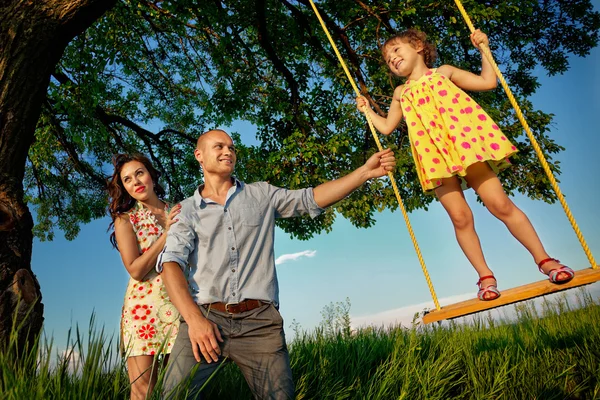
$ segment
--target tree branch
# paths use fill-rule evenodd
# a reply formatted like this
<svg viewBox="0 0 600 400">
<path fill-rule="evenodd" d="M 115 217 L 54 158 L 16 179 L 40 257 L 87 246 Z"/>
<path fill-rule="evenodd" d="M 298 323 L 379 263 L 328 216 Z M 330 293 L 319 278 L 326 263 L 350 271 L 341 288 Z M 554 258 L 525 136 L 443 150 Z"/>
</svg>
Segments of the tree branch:
<svg viewBox="0 0 600 400">
<path fill-rule="evenodd" d="M 291 100 L 293 111 L 293 117 L 296 121 L 301 129 L 303 125 L 300 120 L 299 115 L 299 106 L 301 101 L 298 84 L 291 72 L 281 60 L 275 50 L 272 46 L 270 36 L 268 32 L 266 18 L 266 4 L 265 0 L 257 0 L 256 5 L 257 18 L 258 40 L 260 44 L 273 64 L 276 70 L 280 72 L 288 84 L 291 92 Z"/>
<path fill-rule="evenodd" d="M 77 149 L 74 146 L 68 139 L 61 124 L 55 117 L 56 113 L 49 101 L 45 101 L 45 106 L 47 109 L 50 122 L 51 120 L 52 132 L 57 139 L 63 149 L 67 154 L 71 163 L 77 171 L 92 178 L 93 181 L 101 187 L 105 188 L 106 184 L 105 177 L 97 173 L 90 164 L 80 159 Z"/>
<path fill-rule="evenodd" d="M 317 6 L 320 15 L 331 32 L 337 37 L 348 57 L 351 67 L 353 67 L 353 72 L 358 82 L 361 93 L 366 94 L 368 91 L 364 78 L 360 69 L 360 61 L 356 53 L 350 44 L 349 39 L 344 30 L 337 25 L 332 19 Z M 308 0 L 298 0 L 299 2 L 310 8 L 310 4 Z"/>
</svg>

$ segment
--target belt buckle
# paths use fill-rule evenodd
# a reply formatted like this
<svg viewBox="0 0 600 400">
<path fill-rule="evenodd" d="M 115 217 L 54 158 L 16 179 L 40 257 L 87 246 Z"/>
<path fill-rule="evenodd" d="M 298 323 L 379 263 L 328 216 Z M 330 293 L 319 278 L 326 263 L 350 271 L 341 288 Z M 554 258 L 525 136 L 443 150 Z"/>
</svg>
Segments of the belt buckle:
<svg viewBox="0 0 600 400">
<path fill-rule="evenodd" d="M 229 307 L 232 306 L 237 306 L 240 304 L 238 303 L 226 303 L 225 307 L 225 311 L 230 314 L 234 314 L 234 312 L 229 311 Z"/>
</svg>

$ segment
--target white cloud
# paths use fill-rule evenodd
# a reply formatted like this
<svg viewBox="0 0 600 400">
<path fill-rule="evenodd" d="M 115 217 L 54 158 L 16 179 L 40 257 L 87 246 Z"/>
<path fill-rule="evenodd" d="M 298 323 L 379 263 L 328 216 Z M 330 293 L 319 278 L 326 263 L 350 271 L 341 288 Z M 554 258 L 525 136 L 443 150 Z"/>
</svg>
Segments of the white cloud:
<svg viewBox="0 0 600 400">
<path fill-rule="evenodd" d="M 80 374 L 84 361 L 81 355 L 78 351 L 73 348 L 71 348 L 58 353 L 58 357 L 57 361 L 62 365 L 66 364 L 68 372 L 72 374 Z"/>
<path fill-rule="evenodd" d="M 305 257 L 313 257 L 317 254 L 316 250 L 305 250 L 305 251 L 289 254 L 284 254 L 278 257 L 275 261 L 275 265 L 280 265 L 289 261 L 294 261 L 300 258 Z"/>
<path fill-rule="evenodd" d="M 421 303 L 368 315 L 356 317 L 351 317 L 352 325 L 353 328 L 369 326 L 385 327 L 397 325 L 410 326 L 414 318 L 415 313 L 420 313 L 426 309 L 434 309 L 435 307 L 433 301 L 430 301 Z M 441 304 L 452 304 L 472 298 L 474 294 L 471 293 L 467 294 L 457 295 L 445 298 L 439 300 Z"/>
</svg>

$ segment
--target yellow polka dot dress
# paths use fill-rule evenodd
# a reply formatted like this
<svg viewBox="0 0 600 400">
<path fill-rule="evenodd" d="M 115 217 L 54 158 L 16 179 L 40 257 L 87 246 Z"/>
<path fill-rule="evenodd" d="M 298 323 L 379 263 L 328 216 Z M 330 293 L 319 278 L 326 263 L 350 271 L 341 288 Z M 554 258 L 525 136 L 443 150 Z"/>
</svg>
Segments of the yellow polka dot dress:
<svg viewBox="0 0 600 400">
<path fill-rule="evenodd" d="M 412 152 L 421 185 L 425 193 L 433 194 L 433 190 L 442 184 L 441 179 L 456 175 L 462 179 L 463 187 L 467 187 L 462 177 L 466 176 L 466 168 L 475 163 L 485 161 L 496 172 L 511 165 L 508 158 L 519 150 L 510 142 L 495 123 L 479 105 L 446 77 L 435 70 L 429 71 L 419 79 L 407 81 L 401 95 L 401 105 L 408 129 Z"/>
<path fill-rule="evenodd" d="M 170 353 L 179 329 L 179 313 L 175 307 L 170 301 L 161 276 L 153 269 L 141 280 L 129 279 L 122 310 L 121 323 L 121 351 L 125 357 L 144 355 L 166 354 Z M 141 254 L 147 251 L 163 233 L 163 229 L 150 211 L 138 202 L 128 214 L 136 236 L 139 250 Z"/>
</svg>

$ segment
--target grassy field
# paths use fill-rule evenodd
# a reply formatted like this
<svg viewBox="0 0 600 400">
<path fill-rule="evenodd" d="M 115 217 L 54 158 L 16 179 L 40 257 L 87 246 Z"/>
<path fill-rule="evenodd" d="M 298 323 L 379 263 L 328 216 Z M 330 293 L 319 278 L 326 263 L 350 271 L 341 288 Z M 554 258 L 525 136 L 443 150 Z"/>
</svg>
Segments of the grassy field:
<svg viewBox="0 0 600 400">
<path fill-rule="evenodd" d="M 568 304 L 564 301 L 543 304 L 543 311 L 538 311 L 530 304 L 524 303 L 516 306 L 517 320 L 509 322 L 496 321 L 483 317 L 470 325 L 426 326 L 415 325 L 409 328 L 350 330 L 348 308 L 339 314 L 326 313 L 321 327 L 310 333 L 303 333 L 296 327 L 296 337 L 290 345 L 290 354 L 298 399 L 585 399 L 600 399 L 600 308 L 597 301 L 582 291 L 576 304 Z M 100 330 L 95 330 L 93 318 L 86 336 L 76 329 L 70 341 L 73 351 L 57 358 L 52 352 L 52 343 L 44 341 L 23 360 L 16 360 L 7 353 L 0 354 L 0 399 L 127 399 L 129 394 L 127 374 L 122 362 L 117 356 L 117 345 Z M 251 398 L 244 379 L 234 365 L 229 364 L 210 382 L 204 392 L 207 399 L 242 399 Z M 158 398 L 156 393 L 150 398 Z"/>
</svg>

